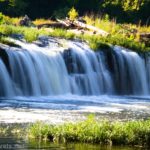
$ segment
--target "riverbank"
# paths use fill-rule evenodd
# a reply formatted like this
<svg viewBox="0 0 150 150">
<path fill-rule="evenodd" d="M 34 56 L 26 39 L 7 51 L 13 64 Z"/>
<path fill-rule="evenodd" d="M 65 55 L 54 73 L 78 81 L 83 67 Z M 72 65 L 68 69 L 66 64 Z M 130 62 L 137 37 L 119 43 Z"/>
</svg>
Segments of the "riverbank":
<svg viewBox="0 0 150 150">
<path fill-rule="evenodd" d="M 121 33 L 117 34 L 118 30 L 114 34 L 104 37 L 95 34 L 89 35 L 87 33 L 79 34 L 73 33 L 66 29 L 44 27 L 40 29 L 33 27 L 24 27 L 11 24 L 3 24 L 0 25 L 1 41 L 7 45 L 0 44 L 1 53 L 0 64 L 0 70 L 1 74 L 0 79 L 1 83 L 0 92 L 0 122 L 3 126 L 0 129 L 0 135 L 4 137 L 17 136 L 23 137 L 28 140 L 33 139 L 44 140 L 49 140 L 53 142 L 63 142 L 61 143 L 72 142 L 95 143 L 107 145 L 128 145 L 142 147 L 148 147 L 150 142 L 149 131 L 150 123 L 149 119 L 150 115 L 150 92 L 149 81 L 150 76 L 149 69 L 149 52 L 145 55 L 137 53 L 121 47 L 115 46 L 111 46 L 112 50 L 109 51 L 110 45 L 121 45 L 137 51 L 148 52 L 150 48 L 145 43 L 138 41 L 138 35 L 129 35 Z M 95 53 L 90 49 L 88 45 L 94 50 L 103 50 L 103 51 Z M 80 39 L 80 42 L 76 40 L 65 40 L 62 38 L 71 39 Z M 96 117 L 91 117 L 87 118 L 92 113 Z M 18 46 L 21 48 L 13 48 Z M 49 36 L 58 38 L 51 38 Z"/>
<path fill-rule="evenodd" d="M 33 27 L 28 27 L 20 26 L 18 25 L 19 19 L 9 18 L 4 17 L 6 21 L 0 25 L 0 42 L 7 44 L 7 43 L 12 45 L 7 38 L 7 37 L 18 34 L 28 42 L 32 42 L 38 39 L 39 36 L 43 36 L 58 37 L 68 39 L 79 39 L 83 41 L 85 41 L 90 45 L 91 49 L 96 50 L 106 49 L 110 47 L 110 45 L 117 45 L 125 47 L 135 51 L 150 51 L 150 45 L 149 40 L 145 37 L 141 39 L 141 34 L 145 34 L 150 32 L 150 28 L 146 26 L 140 26 L 129 24 L 117 24 L 114 20 L 110 20 L 106 18 L 101 18 L 89 16 L 83 16 L 86 21 L 88 25 L 93 25 L 98 28 L 108 32 L 110 34 L 107 36 L 102 36 L 97 34 L 90 31 L 86 31 L 78 29 L 74 30 L 67 29 L 54 27 L 48 27 L 43 25 L 42 29 L 36 27 L 39 26 L 43 24 L 50 24 L 52 21 L 41 19 L 37 19 L 32 22 L 36 25 Z"/>
<path fill-rule="evenodd" d="M 149 132 L 150 126 L 150 120 L 145 120 L 127 121 L 123 122 L 117 121 L 99 120 L 93 115 L 89 115 L 84 121 L 75 122 L 71 123 L 72 122 L 66 122 L 63 124 L 50 124 L 43 122 L 38 122 L 31 124 L 5 124 L 1 125 L 0 130 L 0 136 L 4 144 L 7 138 L 7 142 L 11 140 L 15 140 L 16 142 L 21 141 L 18 145 L 23 146 L 28 143 L 32 141 L 37 141 L 42 147 L 42 143 L 47 143 L 47 145 L 51 143 L 56 144 L 66 144 L 64 145 L 71 143 L 87 143 L 92 144 L 96 144 L 100 146 L 108 145 L 112 150 L 114 146 L 122 146 L 126 147 L 127 146 L 145 149 L 147 149 L 150 147 L 149 143 L 150 139 L 150 130 Z M 34 147 L 37 147 L 37 144 L 35 144 Z"/>
<path fill-rule="evenodd" d="M 110 35 L 106 37 L 99 36 L 97 35 L 81 34 L 77 34 L 70 31 L 68 31 L 64 29 L 58 29 L 60 28 L 54 29 L 45 28 L 41 29 L 24 27 L 17 27 L 10 25 L 1 25 L 0 28 L 1 31 L 0 32 L 5 35 L 0 38 L 0 42 L 10 45 L 13 45 L 13 43 L 10 43 L 8 38 L 7 40 L 7 36 L 8 37 L 15 34 L 16 36 L 16 34 L 20 35 L 21 34 L 27 42 L 32 42 L 37 40 L 39 36 L 41 36 L 58 37 L 68 39 L 78 39 L 87 42 L 91 48 L 91 49 L 95 50 L 108 49 L 110 46 L 110 44 L 115 45 L 124 46 L 122 47 L 128 48 L 135 51 L 140 52 L 150 51 L 150 47 L 146 46 L 144 43 L 127 38 L 124 37 L 119 35 L 114 35 L 112 36 Z"/>
<path fill-rule="evenodd" d="M 39 139 L 43 139 L 58 142 L 78 142 L 97 143 L 111 145 L 125 145 L 140 146 L 149 147 L 150 137 L 150 120 L 142 121 L 137 121 L 121 122 L 117 122 L 101 121 L 97 121 L 96 118 L 91 115 L 92 116 L 89 116 L 87 120 L 75 123 L 68 123 L 61 125 L 49 125 L 38 122 L 29 127 L 28 132 L 28 136 L 31 138 Z"/>
</svg>

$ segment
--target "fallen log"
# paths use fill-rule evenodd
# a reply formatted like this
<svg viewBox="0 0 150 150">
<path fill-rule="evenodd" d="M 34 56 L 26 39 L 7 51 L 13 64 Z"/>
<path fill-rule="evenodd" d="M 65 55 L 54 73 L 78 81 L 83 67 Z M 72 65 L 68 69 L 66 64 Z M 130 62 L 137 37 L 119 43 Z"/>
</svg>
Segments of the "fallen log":
<svg viewBox="0 0 150 150">
<path fill-rule="evenodd" d="M 67 20 L 66 22 L 66 20 L 64 21 L 65 20 L 55 19 L 61 24 L 62 24 L 67 27 L 71 26 L 71 22 Z"/>
<path fill-rule="evenodd" d="M 76 20 L 72 22 L 75 26 L 80 27 L 86 29 L 92 30 L 94 32 L 99 34 L 103 36 L 105 36 L 109 35 L 109 33 L 103 30 L 98 28 L 91 25 L 86 24 L 82 22 Z"/>
<path fill-rule="evenodd" d="M 67 26 L 59 22 L 54 22 L 56 23 L 47 23 L 38 25 L 37 28 L 39 28 L 39 29 L 43 27 L 47 27 L 56 28 L 67 28 Z"/>
<path fill-rule="evenodd" d="M 141 38 L 145 37 L 146 38 L 150 38 L 150 33 L 140 33 L 140 36 Z"/>
<path fill-rule="evenodd" d="M 103 30 L 98 28 L 91 25 L 89 25 L 83 22 L 77 20 L 73 21 L 69 20 L 70 19 L 64 20 L 57 19 L 58 22 L 62 24 L 68 28 L 75 28 L 73 29 L 77 28 L 80 29 L 89 30 L 93 31 L 94 34 L 99 34 L 103 36 L 105 36 L 109 35 L 109 33 Z"/>
</svg>

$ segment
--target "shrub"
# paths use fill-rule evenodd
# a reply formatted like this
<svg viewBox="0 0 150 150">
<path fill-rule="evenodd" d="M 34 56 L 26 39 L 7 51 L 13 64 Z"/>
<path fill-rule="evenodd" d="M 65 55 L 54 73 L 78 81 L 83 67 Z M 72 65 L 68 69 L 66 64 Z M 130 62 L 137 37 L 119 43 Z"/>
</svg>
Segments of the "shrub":
<svg viewBox="0 0 150 150">
<path fill-rule="evenodd" d="M 74 7 L 72 8 L 71 9 L 68 13 L 68 15 L 70 20 L 74 20 L 78 17 L 78 13 Z"/>
<path fill-rule="evenodd" d="M 0 25 L 0 33 L 6 35 L 11 35 L 12 33 L 12 27 L 7 25 Z"/>
<path fill-rule="evenodd" d="M 2 13 L 0 11 L 0 24 L 2 24 L 4 20 L 4 17 Z"/>
<path fill-rule="evenodd" d="M 27 28 L 24 32 L 24 37 L 27 42 L 31 42 L 37 40 L 39 34 L 37 30 L 35 29 L 30 29 L 29 31 Z"/>
<path fill-rule="evenodd" d="M 94 143 L 107 144 L 112 145 L 110 144 L 117 145 L 131 145 L 146 146 L 144 147 L 149 146 L 150 138 L 150 120 L 144 121 L 141 120 L 137 121 L 117 122 L 110 122 L 106 120 L 100 121 L 96 120 L 96 118 L 92 116 L 90 116 L 87 120 L 75 123 L 67 123 L 60 125 L 54 125 L 56 126 L 40 123 L 36 123 L 30 126 L 28 131 L 28 135 L 33 138 L 38 138 L 42 139 L 43 138 L 48 139 L 52 141 L 63 142 L 83 142 Z"/>
</svg>

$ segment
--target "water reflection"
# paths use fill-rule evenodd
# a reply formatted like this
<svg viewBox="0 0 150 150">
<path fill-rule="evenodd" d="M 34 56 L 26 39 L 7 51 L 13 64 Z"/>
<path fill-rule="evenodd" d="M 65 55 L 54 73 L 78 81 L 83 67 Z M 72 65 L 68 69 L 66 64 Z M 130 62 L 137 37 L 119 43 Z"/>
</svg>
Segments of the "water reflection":
<svg viewBox="0 0 150 150">
<path fill-rule="evenodd" d="M 123 147 L 113 146 L 114 147 L 108 146 L 101 146 L 97 144 L 97 145 L 90 144 L 72 143 L 60 144 L 54 143 L 43 141 L 43 142 L 36 140 L 31 140 L 29 141 L 25 139 L 19 139 L 12 137 L 8 138 L 0 138 L 0 150 L 29 150 L 33 149 L 40 150 L 73 150 L 146 150 L 146 149 L 130 147 L 121 146 Z"/>
</svg>

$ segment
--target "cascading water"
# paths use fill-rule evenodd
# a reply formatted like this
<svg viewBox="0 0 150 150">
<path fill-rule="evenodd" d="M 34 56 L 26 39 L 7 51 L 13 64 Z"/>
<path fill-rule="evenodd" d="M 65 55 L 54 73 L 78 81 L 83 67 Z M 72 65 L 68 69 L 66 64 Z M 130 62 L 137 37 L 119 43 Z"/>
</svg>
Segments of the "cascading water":
<svg viewBox="0 0 150 150">
<path fill-rule="evenodd" d="M 150 85 L 149 87 L 150 77 L 150 72 L 148 60 L 150 59 L 149 57 L 146 59 L 135 52 L 129 51 L 117 46 L 110 50 L 102 51 L 98 52 L 94 52 L 84 43 L 78 42 L 68 41 L 69 48 L 66 50 L 57 46 L 53 47 L 53 48 L 49 46 L 41 47 L 35 44 L 26 44 L 21 42 L 17 42 L 23 47 L 21 48 L 7 48 L 4 50 L 0 50 L 1 51 L 5 51 L 8 60 L 7 64 L 0 52 L 0 96 L 6 97 L 15 96 L 36 96 L 59 95 L 67 94 L 84 95 L 100 95 L 104 94 L 117 95 L 119 94 L 124 95 L 148 95 L 150 91 Z"/>
<path fill-rule="evenodd" d="M 13 89 L 12 91 L 13 88 L 12 83 L 7 70 L 4 64 L 0 58 L 0 95 L 3 96 L 13 96 L 14 94 Z"/>
</svg>

